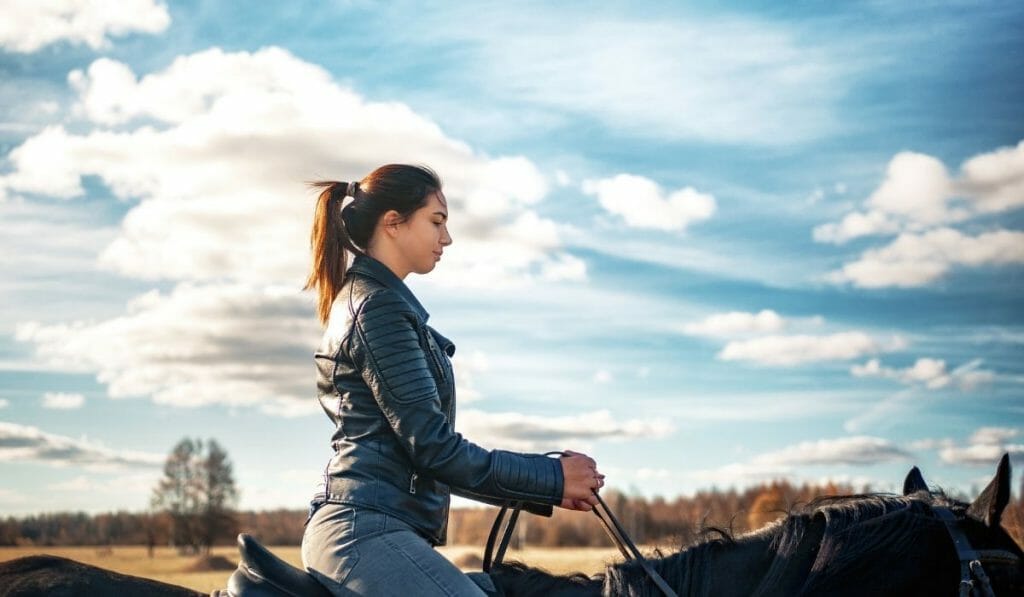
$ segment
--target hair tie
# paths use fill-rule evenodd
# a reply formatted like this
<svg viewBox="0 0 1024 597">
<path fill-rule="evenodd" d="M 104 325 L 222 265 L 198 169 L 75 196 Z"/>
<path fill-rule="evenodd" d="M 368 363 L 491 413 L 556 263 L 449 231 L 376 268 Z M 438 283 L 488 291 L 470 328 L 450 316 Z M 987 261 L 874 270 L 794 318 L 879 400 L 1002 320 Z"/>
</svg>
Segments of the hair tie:
<svg viewBox="0 0 1024 597">
<path fill-rule="evenodd" d="M 345 197 L 351 197 L 355 198 L 359 190 L 359 182 L 349 182 L 347 186 Z"/>
</svg>

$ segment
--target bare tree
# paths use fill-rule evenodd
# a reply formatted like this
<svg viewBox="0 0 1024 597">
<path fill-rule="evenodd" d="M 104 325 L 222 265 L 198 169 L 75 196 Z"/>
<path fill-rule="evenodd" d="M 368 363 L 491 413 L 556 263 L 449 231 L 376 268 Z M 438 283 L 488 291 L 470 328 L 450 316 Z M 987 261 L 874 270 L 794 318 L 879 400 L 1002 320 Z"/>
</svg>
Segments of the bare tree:
<svg viewBox="0 0 1024 597">
<path fill-rule="evenodd" d="M 217 539 L 231 533 L 236 527 L 234 509 L 238 496 L 233 474 L 233 468 L 225 450 L 213 439 L 205 443 L 200 439 L 193 439 L 185 437 L 173 448 L 164 465 L 164 475 L 153 491 L 152 504 L 155 509 L 165 511 L 170 523 L 170 541 L 181 550 L 208 553 L 210 548 Z"/>
</svg>

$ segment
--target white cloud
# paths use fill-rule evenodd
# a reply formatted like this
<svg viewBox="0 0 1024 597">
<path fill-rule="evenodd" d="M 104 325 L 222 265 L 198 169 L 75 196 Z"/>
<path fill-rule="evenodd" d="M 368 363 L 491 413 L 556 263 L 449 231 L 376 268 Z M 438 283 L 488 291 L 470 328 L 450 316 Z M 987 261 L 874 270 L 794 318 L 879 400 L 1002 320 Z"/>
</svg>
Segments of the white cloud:
<svg viewBox="0 0 1024 597">
<path fill-rule="evenodd" d="M 726 337 L 754 333 L 765 333 L 781 331 L 788 322 L 772 310 L 762 310 L 758 313 L 730 312 L 710 315 L 700 322 L 686 324 L 683 328 L 684 333 L 691 335 L 719 337 Z"/>
<path fill-rule="evenodd" d="M 866 250 L 858 260 L 844 265 L 841 269 L 830 274 L 830 280 L 837 282 L 849 282 L 859 287 L 869 288 L 890 287 L 916 287 L 926 285 L 941 278 L 954 266 L 971 267 L 1024 263 L 1024 232 L 999 230 L 982 233 L 976 236 L 968 236 L 954 229 L 944 227 L 921 233 L 903 233 L 886 247 Z"/>
<path fill-rule="evenodd" d="M 988 153 L 976 156 L 966 161 L 962 166 L 962 175 L 958 184 L 974 202 L 977 210 L 983 213 L 1001 212 L 1024 206 L 1024 140 L 1016 146 L 998 149 Z"/>
<path fill-rule="evenodd" d="M 969 443 L 974 444 L 995 444 L 1004 443 L 1020 435 L 1020 430 L 1016 428 L 1004 427 L 983 427 L 976 430 L 969 439 Z"/>
<path fill-rule="evenodd" d="M 752 462 L 763 465 L 786 466 L 817 465 L 873 465 L 881 462 L 907 460 L 912 456 L 905 450 L 882 438 L 867 436 L 853 436 L 833 439 L 804 442 L 755 457 Z"/>
<path fill-rule="evenodd" d="M 919 440 L 910 444 L 912 449 L 927 450 L 936 450 L 941 460 L 946 464 L 985 467 L 993 467 L 1004 454 L 1009 454 L 1014 461 L 1024 456 L 1024 444 L 1016 443 L 1012 441 L 1021 435 L 1021 429 L 1014 427 L 1000 427 L 991 426 L 978 428 L 962 443 L 949 438 Z"/>
<path fill-rule="evenodd" d="M 627 174 L 620 174 L 610 178 L 583 181 L 582 187 L 583 193 L 596 196 L 602 207 L 608 212 L 622 217 L 629 227 L 674 231 L 684 231 L 690 224 L 710 218 L 715 213 L 716 203 L 712 195 L 699 192 L 689 186 L 666 194 L 657 183 L 645 177 Z"/>
<path fill-rule="evenodd" d="M 602 410 L 568 416 L 536 416 L 517 413 L 490 413 L 474 410 L 459 412 L 457 420 L 457 428 L 473 441 L 486 442 L 487 447 L 494 448 L 533 451 L 546 451 L 566 449 L 584 449 L 596 440 L 618 441 L 667 437 L 675 428 L 666 420 L 618 419 L 606 410 Z"/>
<path fill-rule="evenodd" d="M 993 466 L 1000 459 L 1002 455 L 1008 453 L 1014 459 L 1024 456 L 1024 444 L 1010 442 L 1020 434 L 1019 428 L 1009 427 L 983 427 L 976 430 L 964 446 L 946 445 L 939 450 L 940 459 L 945 463 L 972 466 Z"/>
<path fill-rule="evenodd" d="M 42 406 L 47 409 L 64 410 L 73 410 L 81 408 L 84 404 L 85 398 L 82 394 L 72 393 L 54 393 L 48 392 L 43 395 L 42 400 Z"/>
<path fill-rule="evenodd" d="M 940 389 L 953 385 L 964 391 L 970 391 L 983 384 L 992 382 L 996 377 L 994 372 L 978 368 L 982 362 L 979 358 L 969 362 L 951 371 L 947 370 L 946 362 L 940 359 L 918 358 L 912 366 L 904 369 L 896 369 L 882 366 L 878 359 L 872 359 L 861 365 L 853 365 L 850 370 L 855 377 L 879 377 L 897 380 L 908 385 L 920 384 L 929 389 Z"/>
<path fill-rule="evenodd" d="M 33 136 L 8 154 L 13 170 L 0 178 L 0 193 L 39 193 L 68 199 L 82 195 L 82 176 L 96 175 L 120 199 L 137 202 L 124 218 L 119 235 L 101 252 L 101 263 L 119 273 L 144 279 L 231 280 L 301 284 L 308 264 L 308 232 L 315 200 L 302 182 L 320 177 L 355 178 L 386 162 L 428 163 L 443 176 L 452 214 L 450 227 L 455 241 L 433 279 L 440 283 L 486 284 L 537 279 L 585 279 L 585 263 L 563 251 L 557 227 L 531 210 L 547 194 L 549 183 L 530 160 L 516 156 L 490 158 L 478 154 L 402 104 L 369 102 L 333 81 L 327 72 L 276 47 L 253 52 L 225 53 L 217 48 L 177 58 L 167 69 L 138 78 L 126 65 L 107 59 L 96 60 L 87 70 L 70 73 L 69 81 L 79 93 L 78 114 L 100 127 L 82 135 L 54 125 Z"/>
<path fill-rule="evenodd" d="M 818 466 L 869 466 L 886 462 L 911 460 L 911 454 L 887 440 L 870 436 L 851 436 L 841 438 L 802 442 L 776 451 L 760 454 L 747 462 L 733 463 L 716 468 L 696 471 L 691 475 L 697 480 L 719 484 L 742 485 L 782 478 L 797 478 L 797 467 Z"/>
<path fill-rule="evenodd" d="M 867 206 L 885 214 L 899 217 L 908 222 L 915 224 L 941 224 L 961 218 L 966 214 L 950 210 L 947 202 L 951 199 L 952 183 L 944 165 L 934 157 L 912 152 L 901 152 L 893 157 L 889 163 L 885 180 L 866 201 Z"/>
<path fill-rule="evenodd" d="M 813 231 L 813 239 L 818 242 L 826 242 L 838 244 L 842 244 L 857 237 L 873 235 L 885 235 L 897 233 L 900 229 L 899 223 L 881 211 L 869 211 L 867 212 L 852 212 L 846 215 L 838 224 L 828 223 L 815 227 Z"/>
<path fill-rule="evenodd" d="M 959 177 L 951 177 L 942 163 L 932 156 L 902 151 L 891 159 L 885 179 L 864 203 L 862 209 L 849 212 L 837 223 L 826 223 L 813 228 L 814 241 L 841 244 L 855 238 L 872 235 L 899 236 L 886 246 L 867 249 L 859 258 L 830 273 L 828 279 L 836 283 L 850 283 L 862 287 L 915 287 L 927 285 L 943 277 L 954 267 L 975 267 L 1024 263 L 1024 232 L 996 229 L 972 236 L 949 226 L 980 215 L 1003 212 L 1024 206 L 1024 145 L 1024 140 L 1015 147 L 1000 148 L 971 158 L 963 163 Z"/>
<path fill-rule="evenodd" d="M 595 372 L 593 377 L 593 381 L 600 384 L 605 384 L 609 383 L 613 380 L 613 376 L 609 371 L 605 370 L 599 370 Z"/>
<path fill-rule="evenodd" d="M 6 399 L 0 399 L 0 409 L 2 409 L 7 408 L 10 404 L 10 402 Z"/>
<path fill-rule="evenodd" d="M 170 23 L 170 17 L 164 4 L 154 0 L 119 0 L 114 4 L 108 2 L 83 0 L 6 0 L 3 4 L 4 19 L 0 21 L 0 47 L 17 52 L 33 52 L 46 45 L 60 41 L 85 44 L 94 49 L 100 49 L 109 45 L 108 35 L 120 36 L 135 32 L 156 33 L 164 31 Z"/>
<path fill-rule="evenodd" d="M 880 341 L 860 331 L 850 331 L 821 336 L 805 335 L 780 336 L 776 335 L 743 340 L 730 341 L 717 355 L 719 359 L 728 361 L 737 360 L 776 366 L 786 366 L 821 361 L 848 360 L 875 353 L 890 350 L 900 350 L 907 344 L 901 337 L 895 337 L 887 341 Z"/>
<path fill-rule="evenodd" d="M 259 407 L 264 412 L 287 415 L 311 414 L 319 410 L 309 384 L 310 351 L 318 343 L 319 331 L 312 316 L 311 298 L 293 289 L 284 291 L 240 285 L 180 285 L 167 295 L 153 291 L 135 298 L 124 315 L 105 321 L 50 325 L 28 323 L 18 326 L 16 336 L 19 340 L 34 343 L 37 356 L 45 362 L 58 363 L 64 370 L 96 373 L 99 381 L 108 385 L 108 394 L 115 398 L 150 396 L 155 402 L 183 407 L 195 407 L 210 404 Z"/>
<path fill-rule="evenodd" d="M 991 466 L 998 462 L 1004 453 L 1009 453 L 1013 458 L 1024 454 L 1024 444 L 970 444 L 965 446 L 948 447 L 940 450 L 939 455 L 943 462 L 950 464 L 956 464 L 972 466 Z"/>
<path fill-rule="evenodd" d="M 163 463 L 164 457 L 158 454 L 138 451 L 117 451 L 84 439 L 77 439 L 47 433 L 33 427 L 6 422 L 0 422 L 0 461 L 17 461 L 32 460 L 55 466 L 82 466 L 94 470 L 106 470 L 139 467 L 145 468 L 156 467 Z"/>
</svg>

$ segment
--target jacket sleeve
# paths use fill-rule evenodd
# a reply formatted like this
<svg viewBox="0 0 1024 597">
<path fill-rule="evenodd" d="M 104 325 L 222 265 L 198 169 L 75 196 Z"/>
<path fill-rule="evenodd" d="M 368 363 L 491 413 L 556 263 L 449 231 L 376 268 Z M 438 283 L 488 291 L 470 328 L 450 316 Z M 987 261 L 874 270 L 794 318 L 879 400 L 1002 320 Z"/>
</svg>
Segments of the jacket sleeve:
<svg viewBox="0 0 1024 597">
<path fill-rule="evenodd" d="M 480 495 L 458 487 L 451 487 L 452 494 L 461 497 L 474 500 L 479 502 L 495 506 L 504 506 L 509 505 L 509 500 Z M 532 514 L 544 517 L 551 517 L 553 514 L 553 504 L 524 501 L 522 504 L 522 509 Z"/>
<path fill-rule="evenodd" d="M 415 316 L 401 297 L 388 290 L 380 290 L 367 297 L 356 314 L 350 348 L 353 363 L 362 371 L 362 375 L 394 432 L 417 470 L 453 487 L 476 495 L 549 504 L 560 504 L 563 488 L 563 476 L 560 461 L 538 454 L 524 454 L 500 450 L 489 451 L 467 440 L 453 430 L 442 410 L 436 383 L 427 363 L 427 357 L 419 341 Z"/>
</svg>

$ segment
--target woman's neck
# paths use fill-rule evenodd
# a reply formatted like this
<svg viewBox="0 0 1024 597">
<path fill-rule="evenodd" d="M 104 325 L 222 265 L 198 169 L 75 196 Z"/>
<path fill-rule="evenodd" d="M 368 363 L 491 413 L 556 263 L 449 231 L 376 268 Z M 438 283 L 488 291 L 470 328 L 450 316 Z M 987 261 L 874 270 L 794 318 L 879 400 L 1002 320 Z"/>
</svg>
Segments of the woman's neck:
<svg viewBox="0 0 1024 597">
<path fill-rule="evenodd" d="M 380 243 L 369 246 L 367 249 L 366 254 L 376 260 L 388 267 L 400 280 L 404 280 L 411 271 L 404 265 L 404 261 L 401 257 L 400 253 L 387 244 Z"/>
</svg>

